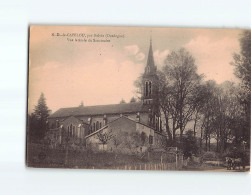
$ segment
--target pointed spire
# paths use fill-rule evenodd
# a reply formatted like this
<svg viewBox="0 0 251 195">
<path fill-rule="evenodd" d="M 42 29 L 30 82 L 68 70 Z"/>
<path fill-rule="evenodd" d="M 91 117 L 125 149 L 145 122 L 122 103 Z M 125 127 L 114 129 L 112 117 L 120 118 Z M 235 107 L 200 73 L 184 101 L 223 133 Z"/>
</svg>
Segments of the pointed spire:
<svg viewBox="0 0 251 195">
<path fill-rule="evenodd" d="M 150 66 L 155 66 L 154 61 L 152 47 L 152 40 L 150 37 L 150 44 L 149 51 L 148 55 L 147 66 L 149 65 Z"/>
<path fill-rule="evenodd" d="M 152 36 L 150 36 L 150 44 L 148 56 L 146 67 L 145 74 L 149 74 L 157 72 L 156 71 L 156 67 L 154 61 L 152 46 Z"/>
</svg>

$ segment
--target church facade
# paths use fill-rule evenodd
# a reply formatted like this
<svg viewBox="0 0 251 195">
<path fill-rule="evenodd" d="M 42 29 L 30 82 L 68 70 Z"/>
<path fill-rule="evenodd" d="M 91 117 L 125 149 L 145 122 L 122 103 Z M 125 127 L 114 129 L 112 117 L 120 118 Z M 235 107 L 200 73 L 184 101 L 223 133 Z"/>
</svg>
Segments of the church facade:
<svg viewBox="0 0 251 195">
<path fill-rule="evenodd" d="M 112 131 L 114 135 L 119 136 L 123 133 L 136 132 L 140 134 L 144 133 L 147 137 L 148 144 L 157 147 L 163 147 L 163 142 L 164 144 L 167 137 L 162 130 L 162 124 L 158 100 L 158 83 L 157 68 L 154 62 L 152 43 L 150 40 L 150 44 L 147 62 L 142 79 L 142 94 L 141 101 L 137 102 L 106 105 L 90 106 L 86 106 L 80 105 L 79 107 L 61 108 L 48 117 L 48 124 L 50 129 L 59 129 L 59 142 L 61 142 L 62 136 L 62 132 L 66 132 L 69 136 L 83 139 L 87 146 L 91 144 L 96 145 L 101 144 L 99 139 L 97 137 L 98 134 Z M 111 150 L 114 146 L 113 144 L 106 146 Z"/>
</svg>

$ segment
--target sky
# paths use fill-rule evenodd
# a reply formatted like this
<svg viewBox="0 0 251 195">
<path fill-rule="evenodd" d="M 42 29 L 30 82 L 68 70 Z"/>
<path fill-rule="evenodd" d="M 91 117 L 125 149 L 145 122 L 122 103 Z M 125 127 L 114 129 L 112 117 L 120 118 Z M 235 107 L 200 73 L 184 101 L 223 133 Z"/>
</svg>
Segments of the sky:
<svg viewBox="0 0 251 195">
<path fill-rule="evenodd" d="M 165 58 L 171 51 L 175 51 L 182 47 L 186 48 L 195 58 L 195 62 L 198 68 L 198 74 L 205 74 L 205 80 L 214 80 L 219 84 L 227 80 L 235 82 L 237 81 L 233 73 L 233 68 L 230 64 L 234 52 L 239 52 L 239 36 L 242 30 L 236 29 L 219 29 L 161 28 L 139 27 L 73 26 L 30 26 L 29 55 L 29 95 L 28 112 L 32 113 L 42 91 L 46 98 L 47 106 L 54 112 L 58 109 L 64 107 L 76 107 L 83 101 L 85 106 L 95 105 L 114 104 L 119 103 L 122 98 L 127 102 L 134 96 L 136 89 L 133 82 L 144 72 L 150 43 L 151 36 L 155 63 L 159 70 L 163 67 Z M 58 32 L 60 36 L 56 36 Z M 105 42 L 97 42 L 101 40 Z"/>
</svg>

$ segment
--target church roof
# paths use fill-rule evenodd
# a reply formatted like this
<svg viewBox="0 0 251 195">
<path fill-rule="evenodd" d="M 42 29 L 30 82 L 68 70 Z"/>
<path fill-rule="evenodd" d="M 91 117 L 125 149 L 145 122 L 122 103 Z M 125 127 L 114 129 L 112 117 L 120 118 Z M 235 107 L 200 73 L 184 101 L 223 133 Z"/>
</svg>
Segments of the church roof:
<svg viewBox="0 0 251 195">
<path fill-rule="evenodd" d="M 75 107 L 65 108 L 61 108 L 48 117 L 51 118 L 56 118 L 72 116 L 92 116 L 96 115 L 115 114 L 124 114 L 129 113 L 144 112 L 148 112 L 149 107 L 150 106 L 142 103 L 144 102 L 135 102 L 133 103 L 125 103 L 119 104 L 101 105 L 93 106 Z"/>
</svg>

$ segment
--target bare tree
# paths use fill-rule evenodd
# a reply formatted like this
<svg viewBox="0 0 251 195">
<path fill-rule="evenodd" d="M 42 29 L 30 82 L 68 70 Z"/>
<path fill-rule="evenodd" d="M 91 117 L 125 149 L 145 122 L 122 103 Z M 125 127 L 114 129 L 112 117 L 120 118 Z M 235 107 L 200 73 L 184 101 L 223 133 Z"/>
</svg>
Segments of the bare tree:
<svg viewBox="0 0 251 195">
<path fill-rule="evenodd" d="M 176 52 L 174 51 L 170 53 L 167 57 L 165 61 L 165 66 L 163 67 L 163 71 L 166 77 L 167 82 L 168 81 L 166 89 L 167 93 L 165 103 L 164 102 L 165 107 L 166 115 L 168 115 L 167 119 L 171 118 L 172 122 L 172 129 L 173 139 L 175 139 L 176 134 L 176 130 L 180 130 L 180 140 L 182 140 L 182 136 L 187 123 L 193 119 L 193 115 L 196 111 L 194 102 L 196 97 L 193 95 L 197 93 L 197 89 L 200 84 L 203 75 L 198 75 L 194 57 L 186 50 L 182 48 Z"/>
<path fill-rule="evenodd" d="M 100 131 L 97 133 L 97 137 L 103 146 L 103 151 L 104 149 L 104 144 L 105 146 L 108 142 L 108 141 L 112 139 L 113 137 L 112 131 L 111 130 L 107 132 Z"/>
</svg>

